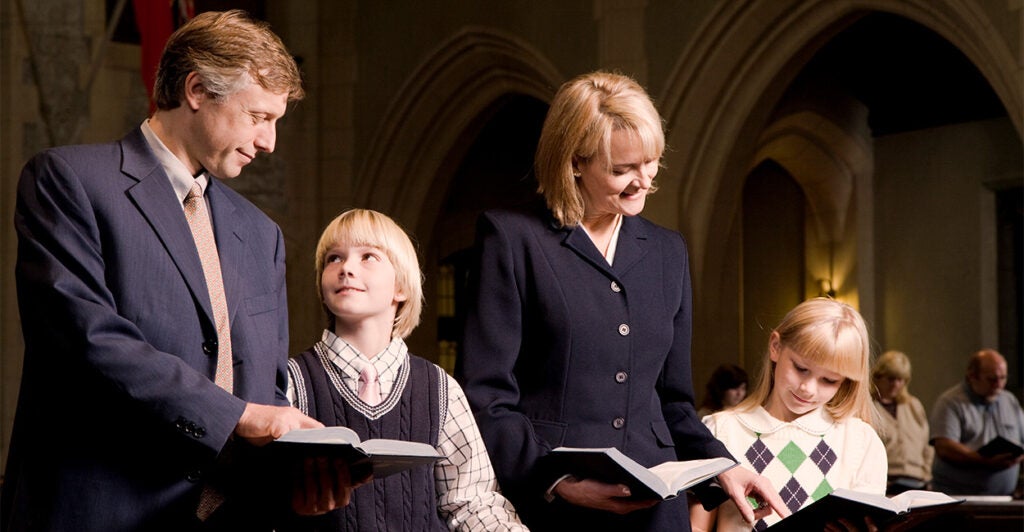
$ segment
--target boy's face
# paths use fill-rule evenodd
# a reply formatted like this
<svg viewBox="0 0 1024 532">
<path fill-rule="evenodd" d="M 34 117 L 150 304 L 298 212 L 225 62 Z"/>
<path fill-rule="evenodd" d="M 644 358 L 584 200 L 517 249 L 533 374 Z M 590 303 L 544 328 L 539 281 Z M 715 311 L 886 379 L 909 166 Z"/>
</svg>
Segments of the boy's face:
<svg viewBox="0 0 1024 532">
<path fill-rule="evenodd" d="M 407 298 L 397 290 L 395 269 L 385 252 L 375 247 L 338 244 L 328 249 L 325 257 L 323 273 L 321 277 L 321 290 L 324 303 L 336 317 L 335 332 L 350 331 L 366 327 L 375 327 L 379 330 L 386 330 L 390 336 L 399 303 Z"/>
</svg>

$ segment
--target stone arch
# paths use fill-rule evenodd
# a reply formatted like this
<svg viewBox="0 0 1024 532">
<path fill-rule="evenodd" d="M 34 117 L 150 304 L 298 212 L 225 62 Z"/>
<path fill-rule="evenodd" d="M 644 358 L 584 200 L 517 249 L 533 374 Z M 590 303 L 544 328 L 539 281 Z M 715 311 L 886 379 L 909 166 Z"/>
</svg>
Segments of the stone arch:
<svg viewBox="0 0 1024 532">
<path fill-rule="evenodd" d="M 549 102 L 564 79 L 550 61 L 528 43 L 513 35 L 489 28 L 467 27 L 452 36 L 434 50 L 410 76 L 386 114 L 368 152 L 368 156 L 361 168 L 355 197 L 357 204 L 391 213 L 415 229 L 423 242 L 430 239 L 431 226 L 437 206 L 427 205 L 433 187 L 446 187 L 450 174 L 444 171 L 453 151 L 464 145 L 467 131 L 479 126 L 480 118 L 488 113 L 491 106 L 507 94 L 522 94 Z"/>
<path fill-rule="evenodd" d="M 736 271 L 729 264 L 736 252 L 729 245 L 708 245 L 732 240 L 742 184 L 759 147 L 759 140 L 770 118 L 768 114 L 805 63 L 822 45 L 862 16 L 874 11 L 896 14 L 927 27 L 957 47 L 980 71 L 1002 102 L 1019 134 L 1022 127 L 1022 113 L 1020 68 L 1010 50 L 983 11 L 965 0 L 786 0 L 788 1 L 720 2 L 696 34 L 667 79 L 660 101 L 669 133 L 665 160 L 670 178 L 661 180 L 662 192 L 678 199 L 678 224 L 690 243 L 696 303 L 702 309 L 696 315 L 695 331 L 723 331 L 714 321 L 738 314 L 736 280 L 721 272 Z M 735 352 L 727 346 L 706 346 L 719 352 Z M 695 343 L 720 341 L 697 336 Z"/>
</svg>

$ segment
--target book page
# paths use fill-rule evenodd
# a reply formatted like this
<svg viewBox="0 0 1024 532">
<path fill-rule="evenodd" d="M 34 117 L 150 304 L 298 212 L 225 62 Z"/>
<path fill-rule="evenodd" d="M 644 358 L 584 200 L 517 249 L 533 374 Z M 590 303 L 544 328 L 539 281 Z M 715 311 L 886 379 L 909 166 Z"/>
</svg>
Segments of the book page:
<svg viewBox="0 0 1024 532">
<path fill-rule="evenodd" d="M 836 488 L 831 495 L 848 500 L 853 501 L 887 510 L 894 513 L 900 513 L 906 510 L 906 507 L 901 505 L 894 500 L 881 495 L 857 491 L 841 488 Z"/>
<path fill-rule="evenodd" d="M 727 458 L 712 458 L 684 461 L 668 461 L 648 469 L 661 479 L 670 490 L 678 492 L 680 490 L 706 480 L 735 465 L 734 461 Z"/>
<path fill-rule="evenodd" d="M 899 507 L 909 509 L 927 506 L 957 502 L 957 500 L 941 492 L 922 490 L 909 490 L 891 498 Z"/>
<path fill-rule="evenodd" d="M 395 456 L 414 456 L 435 457 L 439 456 L 435 448 L 425 443 L 396 440 L 382 439 L 371 439 L 357 446 L 368 454 L 376 456 L 382 455 Z"/>
<path fill-rule="evenodd" d="M 307 429 L 293 429 L 275 441 L 290 443 L 313 443 L 336 444 L 358 444 L 361 440 L 354 431 L 346 427 L 340 426 L 327 427 Z"/>
</svg>

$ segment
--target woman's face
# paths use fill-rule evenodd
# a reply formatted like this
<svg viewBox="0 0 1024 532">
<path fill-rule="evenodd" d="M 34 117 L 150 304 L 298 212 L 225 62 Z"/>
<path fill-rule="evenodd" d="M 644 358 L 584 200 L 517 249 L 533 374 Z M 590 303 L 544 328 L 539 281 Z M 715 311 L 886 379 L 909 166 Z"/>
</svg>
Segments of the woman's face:
<svg viewBox="0 0 1024 532">
<path fill-rule="evenodd" d="M 745 398 L 747 390 L 747 383 L 743 383 L 736 387 L 725 390 L 722 399 L 723 407 L 729 408 L 737 405 Z"/>
<path fill-rule="evenodd" d="M 873 380 L 877 389 L 880 401 L 884 403 L 890 403 L 894 401 L 906 384 L 906 380 L 900 377 L 889 375 L 883 375 Z"/>
<path fill-rule="evenodd" d="M 603 216 L 619 214 L 629 216 L 640 214 L 645 206 L 645 201 L 658 170 L 658 161 L 645 159 L 642 143 L 634 132 L 627 130 L 616 130 L 611 133 L 610 144 L 610 157 L 606 157 L 603 146 L 594 158 L 577 164 L 577 169 L 581 175 L 577 180 L 577 184 L 582 194 L 585 205 L 584 218 L 597 218 Z M 605 167 L 605 160 L 610 160 L 611 169 Z"/>
</svg>

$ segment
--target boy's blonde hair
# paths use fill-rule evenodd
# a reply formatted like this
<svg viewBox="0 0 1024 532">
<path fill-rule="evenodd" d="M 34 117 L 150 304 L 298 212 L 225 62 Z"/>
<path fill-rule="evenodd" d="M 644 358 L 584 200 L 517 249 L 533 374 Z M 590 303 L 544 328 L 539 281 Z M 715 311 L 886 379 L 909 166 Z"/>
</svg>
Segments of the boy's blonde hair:
<svg viewBox="0 0 1024 532">
<path fill-rule="evenodd" d="M 394 267 L 396 290 L 407 297 L 405 301 L 399 302 L 393 329 L 392 336 L 406 338 L 420 322 L 423 299 L 423 279 L 414 245 L 406 232 L 391 218 L 379 212 L 366 209 L 351 209 L 338 216 L 324 229 L 317 246 L 315 263 L 317 292 L 327 317 L 328 328 L 334 330 L 335 316 L 324 303 L 321 284 L 327 254 L 330 249 L 338 245 L 368 246 L 382 250 Z"/>
<path fill-rule="evenodd" d="M 834 397 L 824 406 L 834 419 L 842 420 L 852 416 L 874 425 L 874 416 L 869 391 L 870 347 L 868 331 L 861 315 L 849 305 L 827 298 L 815 298 L 803 302 L 791 310 L 773 332 L 778 334 L 781 346 L 791 349 L 809 362 L 841 375 L 845 378 Z M 774 385 L 775 365 L 766 349 L 765 361 L 761 368 L 761 372 L 751 393 L 737 408 L 744 410 L 766 405 Z"/>
<path fill-rule="evenodd" d="M 909 398 L 909 393 L 908 389 L 911 378 L 911 364 L 909 359 L 906 354 L 900 351 L 892 350 L 886 352 L 878 358 L 873 367 L 871 375 L 873 381 L 877 380 L 884 377 L 892 377 L 904 379 L 905 383 L 898 393 L 895 399 L 896 403 L 905 403 Z M 873 396 L 878 397 L 877 389 L 873 384 L 871 392 Z"/>
<path fill-rule="evenodd" d="M 585 209 L 584 199 L 574 176 L 574 164 L 591 161 L 602 150 L 608 160 L 602 161 L 610 170 L 610 145 L 612 131 L 624 129 L 635 134 L 642 146 L 646 160 L 660 160 L 664 150 L 665 142 L 662 121 L 651 99 L 641 86 L 630 77 L 615 73 L 598 71 L 579 76 L 563 84 L 555 95 L 542 128 L 535 157 L 535 170 L 539 188 L 555 218 L 564 226 L 576 226 L 582 220 Z M 650 194 L 657 189 L 652 183 Z"/>
</svg>

